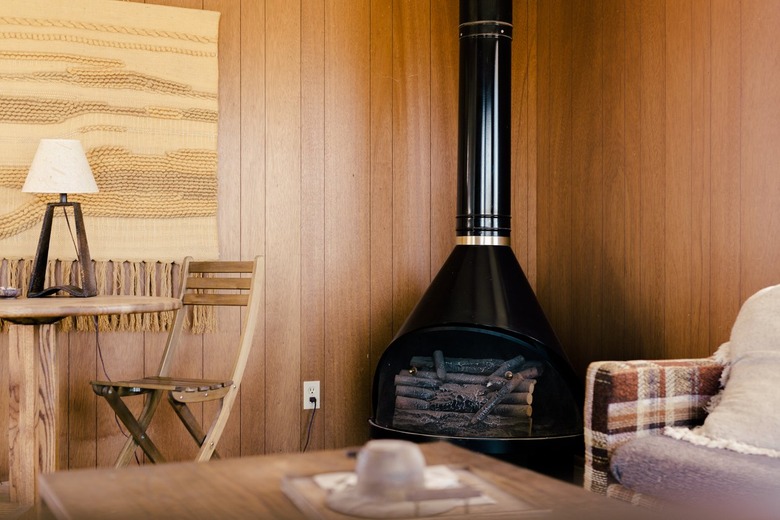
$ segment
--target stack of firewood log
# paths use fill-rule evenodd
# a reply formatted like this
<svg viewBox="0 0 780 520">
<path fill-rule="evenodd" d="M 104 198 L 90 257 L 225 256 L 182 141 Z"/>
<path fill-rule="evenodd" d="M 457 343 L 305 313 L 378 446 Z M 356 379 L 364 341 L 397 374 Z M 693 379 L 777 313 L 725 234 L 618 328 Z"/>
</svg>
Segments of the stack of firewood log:
<svg viewBox="0 0 780 520">
<path fill-rule="evenodd" d="M 444 358 L 442 351 L 436 350 L 431 357 L 412 357 L 409 368 L 395 376 L 395 408 L 393 424 L 396 428 L 441 435 L 510 437 L 530 434 L 533 412 L 533 393 L 537 378 L 542 375 L 542 364 L 518 356 L 509 360 L 487 359 Z"/>
</svg>

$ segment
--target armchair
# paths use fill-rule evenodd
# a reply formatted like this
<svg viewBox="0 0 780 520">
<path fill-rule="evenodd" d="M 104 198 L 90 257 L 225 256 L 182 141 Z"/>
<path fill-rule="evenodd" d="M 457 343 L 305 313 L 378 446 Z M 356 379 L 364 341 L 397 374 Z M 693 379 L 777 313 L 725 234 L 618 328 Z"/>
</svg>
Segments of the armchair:
<svg viewBox="0 0 780 520">
<path fill-rule="evenodd" d="M 702 423 L 706 415 L 704 408 L 711 397 L 719 391 L 719 381 L 723 366 L 711 358 L 698 359 L 645 361 L 604 361 L 591 363 L 587 371 L 584 420 L 585 462 L 584 487 L 592 491 L 639 505 L 654 507 L 658 501 L 653 497 L 634 492 L 620 485 L 610 474 L 610 457 L 618 447 L 636 437 L 662 434 L 665 425 L 692 427 Z"/>
</svg>

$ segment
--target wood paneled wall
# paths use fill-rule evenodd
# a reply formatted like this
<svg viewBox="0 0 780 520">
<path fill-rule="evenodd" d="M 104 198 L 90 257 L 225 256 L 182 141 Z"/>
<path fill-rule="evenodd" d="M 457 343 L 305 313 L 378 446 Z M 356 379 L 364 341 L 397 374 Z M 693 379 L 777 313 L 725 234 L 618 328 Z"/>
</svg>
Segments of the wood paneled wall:
<svg viewBox="0 0 780 520">
<path fill-rule="evenodd" d="M 756 0 L 515 0 L 515 34 L 513 48 L 513 248 L 573 363 L 581 373 L 590 360 L 709 355 L 726 337 L 741 302 L 759 287 L 779 282 L 780 186 L 779 176 L 780 44 L 772 33 L 780 24 L 780 4 Z M 371 382 L 376 361 L 454 245 L 457 110 L 457 2 L 453 0 L 148 0 L 156 4 L 220 11 L 219 229 L 222 258 L 266 257 L 266 280 L 261 333 L 250 360 L 241 395 L 219 449 L 223 456 L 296 451 L 304 445 L 310 414 L 302 412 L 301 387 L 304 380 L 322 381 L 322 408 L 316 412 L 310 449 L 355 445 L 367 440 Z M 70 468 L 109 465 L 124 439 L 107 407 L 93 396 L 87 381 L 103 374 L 93 335 L 72 333 L 61 337 L 69 405 L 68 458 Z M 100 335 L 103 358 L 112 377 L 129 377 L 154 368 L 163 340 L 160 334 L 110 334 Z M 227 345 L 237 334 L 240 315 L 225 313 L 218 334 L 189 338 L 188 372 L 214 375 L 225 362 Z M 182 459 L 192 454 L 186 434 L 168 414 L 153 430 L 161 445 Z"/>
<path fill-rule="evenodd" d="M 757 0 L 554 0 L 538 2 L 538 168 L 537 285 L 539 297 L 578 371 L 583 372 L 588 362 L 598 359 L 705 357 L 726 340 L 740 304 L 759 288 L 780 283 L 780 204 L 780 150 L 775 144 L 780 133 L 780 43 L 773 33 L 780 25 L 780 3 Z"/>
</svg>

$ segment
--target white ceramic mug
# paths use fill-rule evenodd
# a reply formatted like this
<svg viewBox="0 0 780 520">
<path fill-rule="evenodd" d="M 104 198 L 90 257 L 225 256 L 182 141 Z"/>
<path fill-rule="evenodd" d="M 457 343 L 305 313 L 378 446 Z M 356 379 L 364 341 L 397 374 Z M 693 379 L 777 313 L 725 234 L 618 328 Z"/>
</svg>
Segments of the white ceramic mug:
<svg viewBox="0 0 780 520">
<path fill-rule="evenodd" d="M 408 441 L 398 440 L 382 439 L 369 441 L 359 452 L 356 465 L 357 487 L 357 494 L 374 499 L 389 501 L 404 501 L 408 491 L 422 488 L 424 484 L 424 476 L 425 460 L 421 450 L 416 444 Z"/>
</svg>

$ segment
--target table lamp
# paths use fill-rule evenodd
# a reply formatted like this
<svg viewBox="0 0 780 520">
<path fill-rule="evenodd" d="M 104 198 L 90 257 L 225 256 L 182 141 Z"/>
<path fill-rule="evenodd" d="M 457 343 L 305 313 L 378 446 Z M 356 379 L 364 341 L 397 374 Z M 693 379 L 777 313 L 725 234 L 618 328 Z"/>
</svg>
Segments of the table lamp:
<svg viewBox="0 0 780 520">
<path fill-rule="evenodd" d="M 88 297 L 97 295 L 97 286 L 94 267 L 90 257 L 80 203 L 67 201 L 67 193 L 97 193 L 98 189 L 82 146 L 79 140 L 67 139 L 42 139 L 39 144 L 21 192 L 36 193 L 60 193 L 60 202 L 47 204 L 42 228 L 36 252 L 27 296 L 32 298 L 47 296 L 62 291 L 76 297 Z M 44 285 L 54 212 L 57 207 L 61 207 L 72 236 L 67 208 L 72 208 L 76 235 L 74 242 L 81 274 L 82 287 L 71 285 L 54 286 L 44 289 Z"/>
</svg>

